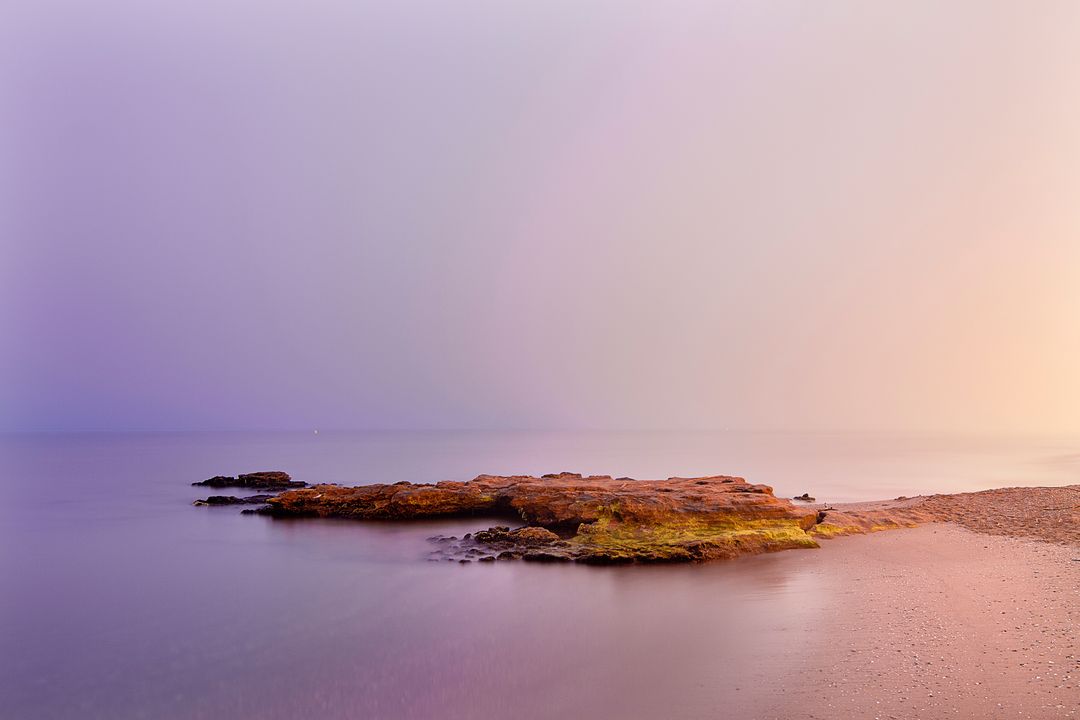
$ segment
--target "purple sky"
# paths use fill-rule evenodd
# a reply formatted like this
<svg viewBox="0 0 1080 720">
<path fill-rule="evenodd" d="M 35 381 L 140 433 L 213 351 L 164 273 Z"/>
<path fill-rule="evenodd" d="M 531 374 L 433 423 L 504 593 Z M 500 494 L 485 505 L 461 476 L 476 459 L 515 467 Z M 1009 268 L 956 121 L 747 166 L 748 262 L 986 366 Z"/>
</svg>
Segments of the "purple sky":
<svg viewBox="0 0 1080 720">
<path fill-rule="evenodd" d="M 525 428 L 869 428 L 1080 432 L 1080 343 L 1076 320 L 1080 307 L 1080 42 L 1080 5 L 1068 3 L 920 2 L 731 3 L 526 0 L 522 2 L 61 2 L 9 0 L 0 27 L 0 331 L 0 429 Z"/>
</svg>

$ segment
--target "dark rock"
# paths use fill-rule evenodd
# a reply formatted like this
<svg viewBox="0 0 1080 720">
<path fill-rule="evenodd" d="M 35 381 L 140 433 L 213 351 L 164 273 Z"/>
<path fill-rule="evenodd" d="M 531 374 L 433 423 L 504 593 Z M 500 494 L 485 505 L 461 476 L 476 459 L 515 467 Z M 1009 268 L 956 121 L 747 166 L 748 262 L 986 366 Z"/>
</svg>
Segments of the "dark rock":
<svg viewBox="0 0 1080 720">
<path fill-rule="evenodd" d="M 194 486 L 225 487 L 234 486 L 236 482 L 236 478 L 228 476 L 215 476 L 201 482 L 191 483 Z"/>
<path fill-rule="evenodd" d="M 526 527 L 511 531 L 508 527 L 498 526 L 485 531 L 478 531 L 471 538 L 474 542 L 486 545 L 496 545 L 502 543 L 530 547 L 551 544 L 560 540 L 558 535 L 544 528 L 538 527 Z"/>
<path fill-rule="evenodd" d="M 522 557 L 523 560 L 531 562 L 551 563 L 560 562 L 569 562 L 572 558 L 565 555 L 541 551 L 532 551 L 525 553 Z"/>
<path fill-rule="evenodd" d="M 810 503 L 816 502 L 816 498 L 812 497 L 807 493 L 802 494 L 802 495 L 794 497 L 793 499 L 798 501 Z"/>
<path fill-rule="evenodd" d="M 292 481 L 291 476 L 287 473 L 279 471 L 263 471 L 251 473 L 242 474 L 237 477 L 223 476 L 216 476 L 200 482 L 193 483 L 194 486 L 221 487 L 235 487 L 255 489 L 281 490 L 306 487 L 308 483 L 297 481 Z"/>
<path fill-rule="evenodd" d="M 635 559 L 622 555 L 616 555 L 604 553 L 596 553 L 580 558 L 576 561 L 586 564 L 597 565 L 610 565 L 629 564 L 635 561 Z M 647 562 L 650 560 L 645 557 L 638 557 L 637 562 Z"/>
<path fill-rule="evenodd" d="M 204 499 L 194 501 L 193 504 L 197 506 L 236 505 L 241 504 L 266 504 L 274 495 L 262 494 L 244 497 L 228 496 L 210 496 Z"/>
</svg>

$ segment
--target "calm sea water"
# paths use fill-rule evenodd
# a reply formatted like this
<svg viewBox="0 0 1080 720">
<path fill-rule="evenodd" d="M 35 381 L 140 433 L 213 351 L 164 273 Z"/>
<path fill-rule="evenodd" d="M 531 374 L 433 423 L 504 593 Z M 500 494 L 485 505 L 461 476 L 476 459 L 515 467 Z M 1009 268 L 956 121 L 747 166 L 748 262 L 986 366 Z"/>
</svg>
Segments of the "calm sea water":
<svg viewBox="0 0 1080 720">
<path fill-rule="evenodd" d="M 163 434 L 11 436 L 0 438 L 0 718 L 398 718 L 409 719 L 605 717 L 638 718 L 750 717 L 761 693 L 774 693 L 785 676 L 800 672 L 800 652 L 826 597 L 816 591 L 812 554 L 793 552 L 702 566 L 603 568 L 500 563 L 490 565 L 425 562 L 428 535 L 487 527 L 483 520 L 398 525 L 321 521 L 285 521 L 240 515 L 238 509 L 191 507 L 204 492 L 189 483 L 209 476 L 263 469 L 285 469 L 301 480 L 352 483 L 467 479 L 481 473 L 540 473 L 564 470 L 651 478 L 724 472 L 773 485 L 782 496 L 809 492 L 822 500 L 841 501 L 1002 486 L 1080 483 L 1080 444 L 1063 441 L 721 433 L 327 433 L 319 434 Z"/>
</svg>

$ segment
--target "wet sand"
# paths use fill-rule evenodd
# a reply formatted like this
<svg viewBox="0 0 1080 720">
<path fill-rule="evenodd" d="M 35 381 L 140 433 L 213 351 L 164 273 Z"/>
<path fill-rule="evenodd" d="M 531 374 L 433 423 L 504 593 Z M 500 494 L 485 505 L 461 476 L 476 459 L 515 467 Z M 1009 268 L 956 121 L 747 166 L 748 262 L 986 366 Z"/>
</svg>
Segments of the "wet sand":
<svg viewBox="0 0 1080 720">
<path fill-rule="evenodd" d="M 774 685 L 771 699 L 764 692 L 743 707 L 746 718 L 1080 718 L 1080 547 L 978 533 L 950 524 L 932 524 L 917 528 L 841 538 L 825 543 L 808 568 L 830 600 L 816 615 L 812 634 L 800 633 L 795 651 L 805 659 L 789 669 L 791 674 Z"/>
</svg>

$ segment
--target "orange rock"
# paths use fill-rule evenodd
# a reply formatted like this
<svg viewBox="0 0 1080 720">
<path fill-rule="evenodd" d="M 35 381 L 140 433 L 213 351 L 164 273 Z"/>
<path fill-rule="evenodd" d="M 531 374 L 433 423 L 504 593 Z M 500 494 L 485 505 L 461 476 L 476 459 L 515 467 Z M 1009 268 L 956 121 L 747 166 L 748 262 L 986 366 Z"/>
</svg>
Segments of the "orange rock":
<svg viewBox="0 0 1080 720">
<path fill-rule="evenodd" d="M 799 547 L 817 547 L 807 532 L 816 522 L 818 512 L 775 497 L 769 486 L 748 484 L 743 478 L 720 476 L 644 481 L 562 473 L 543 477 L 482 475 L 469 482 L 442 482 L 431 485 L 404 483 L 350 487 L 324 485 L 286 492 L 271 499 L 267 513 L 276 516 L 300 516 L 395 520 L 474 515 L 506 516 L 558 533 L 559 543 L 547 543 L 541 559 L 565 559 L 589 562 L 670 561 L 702 560 Z M 496 549 L 508 550 L 535 547 L 537 538 L 521 533 L 517 539 L 500 537 Z M 469 542 L 484 543 L 484 535 L 480 533 Z"/>
<path fill-rule="evenodd" d="M 448 538 L 450 552 L 489 559 L 519 557 L 529 560 L 570 560 L 598 563 L 696 561 L 793 548 L 817 547 L 816 539 L 913 526 L 928 522 L 953 522 L 983 533 L 1025 536 L 1080 545 L 1080 486 L 1045 488 L 1010 488 L 963 494 L 925 496 L 836 506 L 800 505 L 775 497 L 770 486 L 749 484 L 740 477 L 717 476 L 650 481 L 561 473 L 539 477 L 482 475 L 471 481 L 428 484 L 397 483 L 352 487 L 325 485 L 288 491 L 269 499 L 265 514 L 286 517 L 296 516 L 399 520 L 478 515 L 512 518 L 528 525 L 525 529 L 493 528 L 460 540 Z"/>
</svg>

